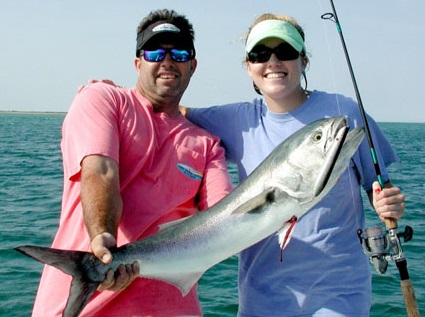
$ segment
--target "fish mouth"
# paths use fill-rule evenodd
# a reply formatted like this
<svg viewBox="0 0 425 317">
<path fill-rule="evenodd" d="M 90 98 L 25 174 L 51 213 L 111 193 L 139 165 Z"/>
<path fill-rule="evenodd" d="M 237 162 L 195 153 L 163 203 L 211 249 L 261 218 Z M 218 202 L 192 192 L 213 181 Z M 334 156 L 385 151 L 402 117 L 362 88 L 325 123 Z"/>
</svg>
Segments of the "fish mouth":
<svg viewBox="0 0 425 317">
<path fill-rule="evenodd" d="M 345 117 L 338 117 L 332 122 L 332 126 L 329 135 L 325 137 L 327 138 L 325 144 L 325 153 L 326 157 L 321 169 L 318 174 L 313 190 L 314 196 L 318 196 L 323 190 L 328 182 L 346 137 L 348 133 L 349 128 Z"/>
<path fill-rule="evenodd" d="M 364 137 L 364 127 L 357 127 L 350 132 L 346 117 L 337 117 L 332 124 L 332 128 L 325 147 L 330 146 L 325 151 L 326 158 L 319 173 L 314 186 L 313 192 L 316 197 L 322 193 L 325 187 L 329 184 L 333 185 L 348 165 L 349 161 L 354 154 Z M 331 178 L 332 174 L 334 177 Z"/>
</svg>

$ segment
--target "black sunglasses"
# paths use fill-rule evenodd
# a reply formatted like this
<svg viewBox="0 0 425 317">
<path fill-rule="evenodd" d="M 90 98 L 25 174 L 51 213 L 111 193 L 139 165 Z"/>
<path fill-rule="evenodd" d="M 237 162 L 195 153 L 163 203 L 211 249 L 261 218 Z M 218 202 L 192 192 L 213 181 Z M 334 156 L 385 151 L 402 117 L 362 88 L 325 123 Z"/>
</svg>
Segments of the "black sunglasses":
<svg viewBox="0 0 425 317">
<path fill-rule="evenodd" d="M 296 59 L 300 56 L 300 52 L 293 48 L 290 44 L 285 42 L 281 44 L 274 48 L 270 48 L 264 45 L 257 45 L 247 54 L 247 58 L 249 62 L 254 63 L 263 63 L 268 61 L 273 53 L 274 53 L 277 58 L 281 61 L 287 61 Z"/>
<path fill-rule="evenodd" d="M 146 61 L 153 62 L 159 62 L 163 61 L 168 53 L 170 54 L 172 60 L 176 62 L 187 62 L 195 57 L 195 53 L 193 49 L 186 50 L 184 49 L 174 49 L 176 48 L 168 49 L 160 48 L 155 50 L 149 50 L 143 49 L 140 51 L 140 55 L 143 56 Z"/>
</svg>

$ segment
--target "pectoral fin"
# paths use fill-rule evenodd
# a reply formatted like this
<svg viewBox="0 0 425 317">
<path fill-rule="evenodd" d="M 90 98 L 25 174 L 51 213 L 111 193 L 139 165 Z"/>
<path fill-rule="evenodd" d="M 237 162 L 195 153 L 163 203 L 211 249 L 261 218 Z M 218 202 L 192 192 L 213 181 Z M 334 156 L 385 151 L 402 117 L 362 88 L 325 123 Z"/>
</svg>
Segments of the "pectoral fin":
<svg viewBox="0 0 425 317">
<path fill-rule="evenodd" d="M 205 272 L 193 272 L 185 274 L 180 274 L 177 276 L 173 275 L 167 276 L 161 275 L 159 279 L 165 282 L 173 285 L 178 288 L 181 292 L 183 296 L 186 296 L 192 288 L 198 281 L 204 273 Z"/>
<path fill-rule="evenodd" d="M 276 188 L 274 187 L 263 192 L 242 204 L 236 209 L 232 212 L 237 214 L 252 213 L 262 213 L 264 209 L 263 207 L 271 203 L 275 202 L 276 197 L 275 196 Z"/>
</svg>

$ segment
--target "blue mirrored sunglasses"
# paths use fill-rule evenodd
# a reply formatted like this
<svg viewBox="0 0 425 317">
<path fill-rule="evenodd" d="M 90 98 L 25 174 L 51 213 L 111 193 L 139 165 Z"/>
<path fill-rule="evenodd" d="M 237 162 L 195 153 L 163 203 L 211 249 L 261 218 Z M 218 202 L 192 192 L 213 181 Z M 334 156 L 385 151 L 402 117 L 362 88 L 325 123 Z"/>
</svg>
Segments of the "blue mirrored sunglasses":
<svg viewBox="0 0 425 317">
<path fill-rule="evenodd" d="M 139 55 L 143 56 L 146 61 L 151 62 L 160 62 L 164 60 L 167 54 L 170 54 L 171 59 L 176 62 L 186 62 L 194 58 L 195 54 L 193 49 L 187 50 L 183 49 L 167 48 L 160 48 L 155 50 L 141 50 Z"/>
</svg>

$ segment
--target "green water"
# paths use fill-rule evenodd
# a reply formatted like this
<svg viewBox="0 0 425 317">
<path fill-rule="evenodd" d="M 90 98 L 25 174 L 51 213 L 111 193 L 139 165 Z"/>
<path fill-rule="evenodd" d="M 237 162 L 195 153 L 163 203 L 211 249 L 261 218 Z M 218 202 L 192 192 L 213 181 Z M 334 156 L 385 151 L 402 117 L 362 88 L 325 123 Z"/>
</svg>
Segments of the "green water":
<svg viewBox="0 0 425 317">
<path fill-rule="evenodd" d="M 0 316 L 29 316 L 43 265 L 16 253 L 12 248 L 24 244 L 49 245 L 57 227 L 61 201 L 62 187 L 62 165 L 59 144 L 63 114 L 0 114 L 0 129 L 2 138 L 0 144 L 0 202 L 0 263 Z M 386 124 L 380 124 L 400 156 L 402 162 L 390 168 L 393 183 L 402 188 L 407 198 L 406 215 L 399 224 L 402 229 L 407 224 L 413 227 L 415 231 L 414 239 L 404 245 L 410 275 L 413 282 L 421 313 L 425 316 L 425 280 L 423 276 L 425 272 L 425 199 L 425 187 L 422 177 L 425 173 L 425 124 Z M 205 316 L 235 316 L 237 309 L 237 257 L 235 256 L 215 266 L 204 275 L 199 284 L 199 291 Z M 373 303 L 370 316 L 406 316 L 399 283 L 399 275 L 394 263 L 390 263 L 387 273 L 381 276 L 373 274 Z M 369 226 L 379 225 L 369 208 L 367 217 Z M 236 183 L 236 172 L 232 166 L 230 171 Z"/>
</svg>

